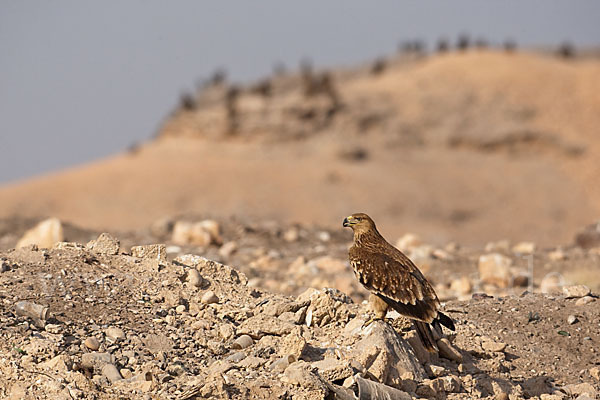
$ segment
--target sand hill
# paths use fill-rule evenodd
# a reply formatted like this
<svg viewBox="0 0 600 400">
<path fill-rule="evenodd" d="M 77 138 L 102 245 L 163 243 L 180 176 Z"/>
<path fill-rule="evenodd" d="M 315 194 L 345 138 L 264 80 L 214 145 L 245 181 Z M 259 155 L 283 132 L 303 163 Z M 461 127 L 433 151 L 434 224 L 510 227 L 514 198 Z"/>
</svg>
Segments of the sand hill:
<svg viewBox="0 0 600 400">
<path fill-rule="evenodd" d="M 479 243 L 504 237 L 547 244 L 570 243 L 576 230 L 600 216 L 600 136 L 600 60 L 566 60 L 530 53 L 468 52 L 413 59 L 391 60 L 384 64 L 324 73 L 306 70 L 300 75 L 276 77 L 253 86 L 236 88 L 218 83 L 189 98 L 168 117 L 157 139 L 132 152 L 76 168 L 0 188 L 0 217 L 52 215 L 90 228 L 131 229 L 146 226 L 161 217 L 190 212 L 206 215 L 266 218 L 336 227 L 344 216 L 359 210 L 369 212 L 377 221 L 386 220 L 388 237 L 412 230 L 435 242 Z"/>
</svg>

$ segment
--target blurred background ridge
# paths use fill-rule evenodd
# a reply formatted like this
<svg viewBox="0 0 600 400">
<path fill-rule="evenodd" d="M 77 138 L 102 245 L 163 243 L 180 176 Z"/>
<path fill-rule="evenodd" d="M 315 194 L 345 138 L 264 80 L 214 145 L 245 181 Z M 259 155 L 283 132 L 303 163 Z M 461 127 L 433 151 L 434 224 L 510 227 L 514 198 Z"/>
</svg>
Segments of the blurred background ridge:
<svg viewBox="0 0 600 400">
<path fill-rule="evenodd" d="M 378 220 L 387 217 L 390 233 L 398 235 L 410 228 L 435 241 L 483 242 L 500 237 L 562 244 L 572 238 L 574 231 L 597 217 L 600 194 L 597 160 L 600 144 L 596 134 L 600 112 L 600 62 L 596 47 L 600 32 L 596 19 L 600 9 L 596 2 L 507 2 L 492 5 L 471 1 L 435 4 L 383 2 L 375 6 L 353 2 L 311 2 L 295 5 L 279 3 L 208 5 L 191 2 L 140 2 L 89 4 L 65 1 L 48 4 L 5 3 L 0 14 L 0 90 L 0 183 L 1 216 L 54 216 L 95 228 L 131 229 L 146 226 L 159 217 L 189 210 L 219 216 L 244 215 L 332 226 L 351 211 L 368 211 Z M 56 174 L 47 172 L 125 151 L 121 155 Z M 48 174 L 22 183 L 17 180 L 41 173 Z"/>
</svg>

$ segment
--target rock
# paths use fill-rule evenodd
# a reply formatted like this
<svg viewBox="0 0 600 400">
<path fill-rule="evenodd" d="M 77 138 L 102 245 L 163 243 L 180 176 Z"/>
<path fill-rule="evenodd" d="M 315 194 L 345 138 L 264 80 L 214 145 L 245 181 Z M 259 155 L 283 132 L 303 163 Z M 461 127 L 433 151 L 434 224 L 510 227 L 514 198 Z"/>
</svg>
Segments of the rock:
<svg viewBox="0 0 600 400">
<path fill-rule="evenodd" d="M 585 296 L 580 298 L 575 302 L 575 305 L 580 306 L 588 304 L 596 300 L 593 297 L 589 296 Z"/>
<path fill-rule="evenodd" d="M 540 400 L 562 400 L 566 397 L 565 396 L 562 392 L 558 392 L 558 391 L 553 394 L 544 393 L 539 396 Z M 510 397 L 506 396 L 506 400 L 507 399 Z"/>
<path fill-rule="evenodd" d="M 58 345 L 54 342 L 48 339 L 43 338 L 39 337 L 32 337 L 29 342 L 29 343 L 23 346 L 23 349 L 27 355 L 35 357 L 42 357 L 46 358 L 47 356 L 54 357 L 58 352 Z"/>
<path fill-rule="evenodd" d="M 307 389 L 314 389 L 322 391 L 324 395 L 327 393 L 327 387 L 323 381 L 315 374 L 312 371 L 311 365 L 303 361 L 296 361 L 288 366 L 285 370 L 282 380 L 293 385 L 298 385 Z"/>
<path fill-rule="evenodd" d="M 453 346 L 452 346 L 447 338 L 442 338 L 437 341 L 439 352 L 440 357 L 442 357 L 454 361 L 461 363 L 463 360 L 461 353 Z"/>
<path fill-rule="evenodd" d="M 578 318 L 574 315 L 569 315 L 567 319 L 567 323 L 571 325 L 576 324 L 574 323 L 578 322 Z"/>
<path fill-rule="evenodd" d="M 167 258 L 166 245 L 162 244 L 153 244 L 151 245 L 135 246 L 131 248 L 131 253 L 133 257 L 135 257 L 152 261 L 156 261 L 160 264 L 164 264 L 167 262 Z"/>
<path fill-rule="evenodd" d="M 201 247 L 205 247 L 209 245 L 211 241 L 210 233 L 193 223 L 186 221 L 177 221 L 174 225 L 171 240 L 175 244 L 183 246 L 188 245 L 193 245 Z"/>
<path fill-rule="evenodd" d="M 359 363 L 372 375 L 380 382 L 389 385 L 399 387 L 404 379 L 410 378 L 419 381 L 425 378 L 426 374 L 422 367 L 417 361 L 414 353 L 408 342 L 398 335 L 390 325 L 381 321 L 374 321 L 365 330 L 366 335 L 357 343 L 349 354 L 348 360 L 352 360 Z"/>
<path fill-rule="evenodd" d="M 202 229 L 209 233 L 211 239 L 211 243 L 218 245 L 221 245 L 223 242 L 222 238 L 220 234 L 220 226 L 218 222 L 214 220 L 204 220 L 196 224 Z"/>
<path fill-rule="evenodd" d="M 123 378 L 120 373 L 116 366 L 113 364 L 105 364 L 102 368 L 102 375 L 106 377 L 111 383 L 114 382 L 121 380 Z"/>
<path fill-rule="evenodd" d="M 266 315 L 264 313 L 260 313 L 243 321 L 237 328 L 237 333 L 241 335 L 246 334 L 255 339 L 259 339 L 266 335 L 284 336 L 290 333 L 297 327 L 295 324 L 283 321 L 275 317 Z"/>
<path fill-rule="evenodd" d="M 289 356 L 293 357 L 293 361 L 300 359 L 307 346 L 307 342 L 301 335 L 300 331 L 297 327 L 296 329 L 288 335 L 284 337 L 280 343 L 278 350 L 278 354 L 285 356 Z"/>
<path fill-rule="evenodd" d="M 317 369 L 320 376 L 328 381 L 335 381 L 347 378 L 353 374 L 353 370 L 352 369 L 347 361 L 343 361 L 333 358 L 327 357 L 322 360 L 311 363 L 312 367 Z"/>
<path fill-rule="evenodd" d="M 396 242 L 395 247 L 404 252 L 407 252 L 412 249 L 419 246 L 423 245 L 423 242 L 419 236 L 415 234 L 411 233 L 407 233 L 399 238 Z"/>
<path fill-rule="evenodd" d="M 588 396 L 593 399 L 597 396 L 598 392 L 591 384 L 587 383 L 580 383 L 578 384 L 572 384 L 566 385 L 562 388 L 567 394 L 573 396 L 571 397 L 579 396 L 583 395 Z"/>
<path fill-rule="evenodd" d="M 515 287 L 526 287 L 528 286 L 530 282 L 529 277 L 526 272 L 519 272 L 513 277 L 512 284 Z"/>
<path fill-rule="evenodd" d="M 110 327 L 105 330 L 105 334 L 108 341 L 116 342 L 125 338 L 125 334 L 123 330 L 121 328 L 115 327 Z"/>
<path fill-rule="evenodd" d="M 490 242 L 486 244 L 485 249 L 486 252 L 508 252 L 510 248 L 510 244 L 509 240 L 503 239 L 505 240 L 501 240 L 494 242 Z"/>
<path fill-rule="evenodd" d="M 231 338 L 235 335 L 235 331 L 234 327 L 230 324 L 224 324 L 219 327 L 219 333 L 221 337 L 225 340 L 227 340 Z"/>
<path fill-rule="evenodd" d="M 231 241 L 223 244 L 219 249 L 219 255 L 224 258 L 229 258 L 232 254 L 236 252 L 238 247 L 237 243 L 233 241 Z"/>
<path fill-rule="evenodd" d="M 445 374 L 446 373 L 446 369 L 444 367 L 435 365 L 430 365 L 429 367 L 431 370 L 433 376 L 438 377 L 439 377 Z"/>
<path fill-rule="evenodd" d="M 0 273 L 9 271 L 10 269 L 9 263 L 4 260 L 0 260 Z"/>
<path fill-rule="evenodd" d="M 217 262 L 200 256 L 189 254 L 185 254 L 174 259 L 173 264 L 180 264 L 197 269 L 202 276 L 209 276 L 213 279 L 221 280 L 225 281 L 229 284 L 237 284 L 246 285 L 248 281 L 247 277 L 242 273 L 229 266 Z"/>
<path fill-rule="evenodd" d="M 99 254 L 114 255 L 118 254 L 120 249 L 120 241 L 108 233 L 101 233 L 98 238 L 90 241 L 85 246 L 90 250 Z"/>
<path fill-rule="evenodd" d="M 461 391 L 462 387 L 460 379 L 457 376 L 451 375 L 449 376 L 441 377 L 436 379 L 440 384 L 443 391 L 447 393 L 458 393 Z"/>
<path fill-rule="evenodd" d="M 248 335 L 241 335 L 236 339 L 232 345 L 233 350 L 234 349 L 244 349 L 252 345 L 253 343 L 253 339 Z"/>
<path fill-rule="evenodd" d="M 472 289 L 472 285 L 471 281 L 468 277 L 464 276 L 462 278 L 456 279 L 451 282 L 450 289 L 460 295 L 466 295 L 471 293 Z"/>
<path fill-rule="evenodd" d="M 186 312 L 186 306 L 182 304 L 177 306 L 176 305 L 175 312 L 179 314 L 184 314 L 182 313 Z"/>
<path fill-rule="evenodd" d="M 566 297 L 567 298 L 581 298 L 590 295 L 591 292 L 589 288 L 585 285 L 571 285 L 569 286 L 564 286 L 563 289 L 563 293 Z"/>
<path fill-rule="evenodd" d="M 100 344 L 97 338 L 93 337 L 89 337 L 85 340 L 84 344 L 87 348 L 93 351 L 99 350 Z"/>
<path fill-rule="evenodd" d="M 480 278 L 482 282 L 494 285 L 500 288 L 507 288 L 511 280 L 510 268 L 512 264 L 512 259 L 497 253 L 491 253 L 491 254 L 480 255 L 478 266 Z"/>
<path fill-rule="evenodd" d="M 102 367 L 106 364 L 113 364 L 114 360 L 110 353 L 102 353 L 92 352 L 90 353 L 86 353 L 82 355 L 81 360 L 81 367 L 87 369 L 101 371 Z"/>
<path fill-rule="evenodd" d="M 406 340 L 412 348 L 417 358 L 422 365 L 429 363 L 431 358 L 431 353 L 425 349 L 423 344 L 416 331 L 412 330 L 405 335 Z"/>
<path fill-rule="evenodd" d="M 587 226 L 580 232 L 576 235 L 575 242 L 579 247 L 586 249 L 600 247 L 600 222 Z"/>
<path fill-rule="evenodd" d="M 219 302 L 219 298 L 217 296 L 213 291 L 209 290 L 203 294 L 201 298 L 201 302 L 205 304 L 214 304 Z"/>
<path fill-rule="evenodd" d="M 315 325 L 324 326 L 333 321 L 348 322 L 350 313 L 345 304 L 351 303 L 351 299 L 343 293 L 335 289 L 327 288 L 320 291 L 313 292 L 310 297 L 311 302 L 307 310 L 306 318 L 307 326 Z M 300 300 L 301 295 L 297 300 Z"/>
<path fill-rule="evenodd" d="M 285 241 L 290 242 L 294 242 L 298 240 L 300 235 L 299 236 L 299 231 L 297 227 L 292 227 L 284 232 L 283 237 Z"/>
<path fill-rule="evenodd" d="M 178 245 L 193 245 L 201 247 L 206 247 L 212 243 L 221 245 L 222 239 L 220 235 L 220 226 L 216 221 L 210 220 L 203 221 L 194 223 L 186 221 L 177 221 L 174 225 L 172 235 L 172 241 Z"/>
<path fill-rule="evenodd" d="M 536 247 L 535 243 L 531 242 L 521 242 L 512 247 L 512 251 L 513 253 L 522 254 L 532 254 L 536 251 Z"/>
<path fill-rule="evenodd" d="M 452 256 L 446 251 L 442 249 L 438 248 L 436 249 L 434 249 L 431 255 L 435 258 L 441 260 L 451 260 L 452 258 Z"/>
<path fill-rule="evenodd" d="M 55 218 L 50 218 L 40 222 L 34 227 L 26 231 L 22 238 L 17 243 L 15 247 L 18 248 L 24 247 L 32 245 L 36 245 L 41 248 L 52 248 L 55 243 L 64 241 L 63 227 L 59 219 Z"/>
<path fill-rule="evenodd" d="M 47 361 L 38 364 L 41 368 L 46 369 L 62 372 L 66 372 L 72 369 L 73 363 L 70 357 L 65 354 L 61 354 Z"/>
<path fill-rule="evenodd" d="M 193 286 L 197 287 L 201 287 L 202 286 L 204 281 L 200 274 L 196 269 L 192 268 L 188 270 L 187 277 L 188 282 Z"/>
<path fill-rule="evenodd" d="M 563 250 L 559 248 L 548 253 L 548 258 L 552 261 L 559 261 L 564 260 L 567 258 L 566 254 Z"/>
<path fill-rule="evenodd" d="M 349 398 L 368 399 L 383 399 L 406 400 L 410 400 L 414 397 L 404 391 L 367 379 L 362 378 L 360 375 L 356 375 L 355 380 L 358 387 L 358 398 L 352 394 Z"/>
<path fill-rule="evenodd" d="M 266 360 L 262 358 L 253 356 L 250 356 L 245 358 L 237 364 L 241 367 L 249 369 L 255 369 L 265 364 Z"/>
<path fill-rule="evenodd" d="M 61 331 L 61 325 L 57 324 L 47 324 L 44 326 L 44 330 L 47 332 L 54 334 L 59 334 Z"/>
<path fill-rule="evenodd" d="M 167 217 L 163 217 L 153 222 L 150 227 L 150 231 L 153 236 L 160 238 L 165 238 L 169 236 L 173 230 L 174 222 L 171 218 Z"/>
<path fill-rule="evenodd" d="M 234 353 L 229 356 L 228 356 L 226 360 L 235 363 L 237 363 L 241 361 L 246 358 L 246 354 L 243 352 L 239 351 L 239 352 Z"/>
<path fill-rule="evenodd" d="M 558 273 L 550 273 L 545 276 L 542 280 L 540 285 L 540 289 L 542 293 L 550 294 L 554 294 L 559 293 L 562 289 L 564 282 L 562 276 Z"/>
<path fill-rule="evenodd" d="M 331 236 L 329 232 L 325 231 L 320 231 L 319 233 L 318 231 L 317 237 L 320 241 L 324 242 L 328 242 L 331 240 Z"/>
<path fill-rule="evenodd" d="M 289 356 L 284 356 L 274 361 L 269 367 L 270 370 L 276 373 L 280 373 L 285 371 L 285 370 L 290 364 L 291 363 L 296 361 L 293 357 Z"/>
<path fill-rule="evenodd" d="M 538 397 L 542 394 L 546 393 L 548 394 L 552 392 L 552 385 L 549 381 L 549 378 L 545 376 L 537 376 L 525 380 L 521 385 L 524 391 L 525 395 L 529 397 L 538 396 Z"/>
<path fill-rule="evenodd" d="M 482 342 L 482 347 L 485 351 L 494 353 L 495 352 L 502 352 L 506 349 L 506 344 L 501 342 L 497 342 L 489 338 L 484 338 Z"/>
<path fill-rule="evenodd" d="M 123 378 L 123 379 L 127 379 L 132 378 L 133 375 L 131 370 L 126 368 L 123 368 L 119 370 L 120 373 Z"/>
<path fill-rule="evenodd" d="M 594 368 L 590 368 L 589 372 L 592 377 L 599 381 L 600 381 L 600 367 L 592 367 Z"/>
</svg>

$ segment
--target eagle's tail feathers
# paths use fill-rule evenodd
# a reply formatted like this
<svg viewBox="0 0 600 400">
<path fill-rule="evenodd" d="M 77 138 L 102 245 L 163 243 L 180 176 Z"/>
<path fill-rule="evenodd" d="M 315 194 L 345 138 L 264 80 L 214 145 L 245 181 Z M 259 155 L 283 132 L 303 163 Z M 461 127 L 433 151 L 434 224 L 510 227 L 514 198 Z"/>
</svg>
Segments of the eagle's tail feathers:
<svg viewBox="0 0 600 400">
<path fill-rule="evenodd" d="M 420 321 L 414 321 L 416 330 L 418 335 L 426 350 L 430 352 L 436 352 L 438 349 L 434 338 L 428 323 Z"/>
<path fill-rule="evenodd" d="M 446 315 L 440 312 L 439 311 L 436 320 L 444 326 L 453 331 L 455 331 L 455 327 L 454 323 L 452 319 Z"/>
</svg>

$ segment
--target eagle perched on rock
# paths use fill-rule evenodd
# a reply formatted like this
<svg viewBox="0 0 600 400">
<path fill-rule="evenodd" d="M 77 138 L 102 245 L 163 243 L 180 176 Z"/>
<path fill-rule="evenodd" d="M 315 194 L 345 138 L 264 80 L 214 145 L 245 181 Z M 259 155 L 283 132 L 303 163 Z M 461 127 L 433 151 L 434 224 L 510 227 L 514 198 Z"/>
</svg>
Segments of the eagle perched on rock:
<svg viewBox="0 0 600 400">
<path fill-rule="evenodd" d="M 431 326 L 441 333 L 441 324 L 454 331 L 454 323 L 448 316 L 438 311 L 440 302 L 433 288 L 420 271 L 408 257 L 385 240 L 378 231 L 373 220 L 365 213 L 356 213 L 344 219 L 343 226 L 352 228 L 354 235 L 354 242 L 349 251 L 349 261 L 358 279 L 362 285 L 381 301 L 384 307 L 377 311 L 376 318 L 382 320 L 389 306 L 402 315 L 413 320 L 419 337 L 427 350 L 433 352 L 437 350 L 436 342 L 431 331 Z"/>
</svg>

